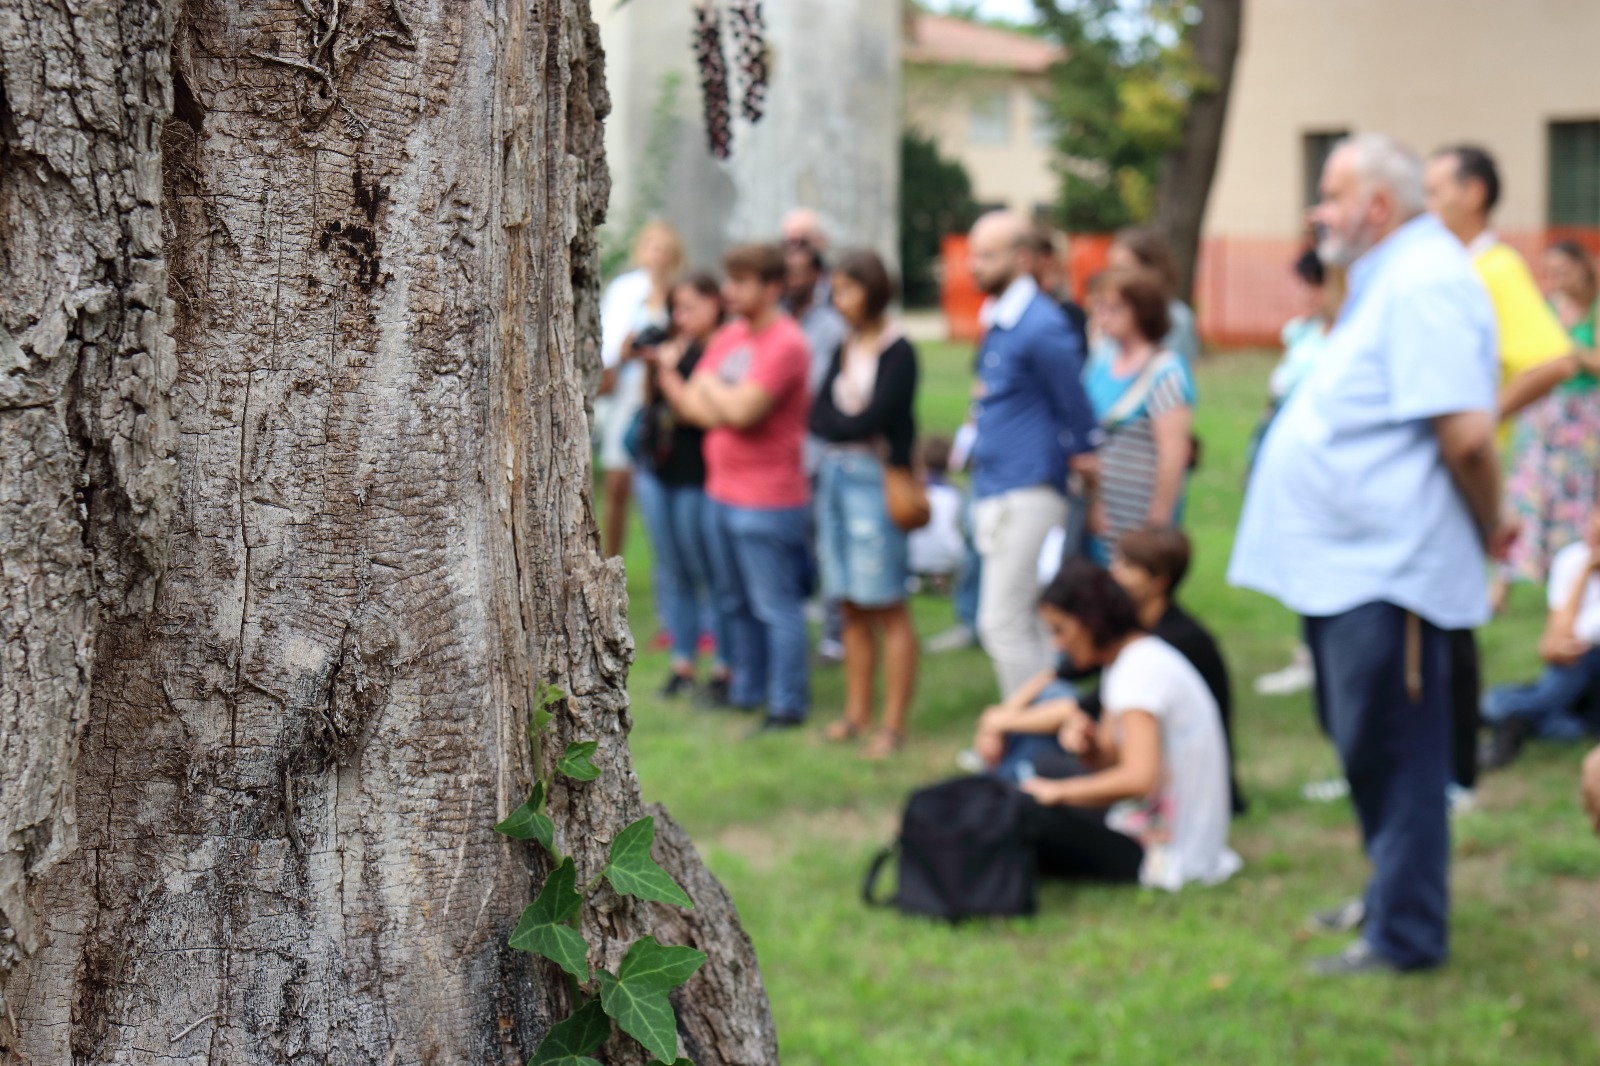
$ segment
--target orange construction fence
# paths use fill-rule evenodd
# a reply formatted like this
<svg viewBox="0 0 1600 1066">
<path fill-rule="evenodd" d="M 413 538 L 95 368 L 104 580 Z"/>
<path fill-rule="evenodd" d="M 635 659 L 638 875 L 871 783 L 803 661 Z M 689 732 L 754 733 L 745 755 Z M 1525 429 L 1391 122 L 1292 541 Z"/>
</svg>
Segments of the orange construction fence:
<svg viewBox="0 0 1600 1066">
<path fill-rule="evenodd" d="M 981 331 L 978 317 L 984 298 L 972 281 L 968 267 L 968 238 L 963 233 L 942 237 L 940 261 L 941 285 L 941 307 L 946 320 L 948 337 L 953 340 L 976 341 Z M 1111 242 L 1110 234 L 1070 234 L 1065 265 L 1074 296 L 1080 303 L 1084 300 L 1087 280 L 1104 269 Z"/>
<path fill-rule="evenodd" d="M 1219 236 L 1206 239 L 1202 244 L 1194 293 L 1194 305 L 1202 338 L 1211 348 L 1272 347 L 1279 343 L 1283 324 L 1306 310 L 1297 303 L 1292 267 L 1305 246 L 1302 238 L 1253 238 Z M 963 234 L 944 237 L 941 249 L 942 303 L 950 339 L 975 341 L 979 334 L 978 312 L 983 298 L 971 281 L 967 267 L 967 240 Z M 1507 231 L 1501 237 L 1520 252 L 1538 272 L 1540 252 L 1558 240 L 1574 240 L 1600 257 L 1600 229 L 1563 227 L 1539 231 Z M 1104 268 L 1111 238 L 1104 234 L 1071 234 L 1068 262 L 1073 291 L 1081 302 L 1087 280 Z"/>
</svg>

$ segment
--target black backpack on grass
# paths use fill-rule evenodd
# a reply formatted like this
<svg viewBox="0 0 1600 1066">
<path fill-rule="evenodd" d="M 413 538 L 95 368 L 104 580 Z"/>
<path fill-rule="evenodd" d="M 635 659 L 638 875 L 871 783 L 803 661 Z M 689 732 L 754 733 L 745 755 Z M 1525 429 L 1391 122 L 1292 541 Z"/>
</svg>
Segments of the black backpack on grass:
<svg viewBox="0 0 1600 1066">
<path fill-rule="evenodd" d="M 1029 799 L 1011 785 L 991 777 L 975 776 L 953 779 L 918 790 L 907 800 L 898 840 L 873 858 L 862 889 L 865 902 L 874 905 L 892 904 L 903 912 L 955 921 L 969 916 L 1028 915 L 1035 912 L 1035 854 L 1022 835 L 1021 819 Z M 886 863 L 897 857 L 897 889 L 888 900 L 876 897 L 876 887 Z"/>
</svg>

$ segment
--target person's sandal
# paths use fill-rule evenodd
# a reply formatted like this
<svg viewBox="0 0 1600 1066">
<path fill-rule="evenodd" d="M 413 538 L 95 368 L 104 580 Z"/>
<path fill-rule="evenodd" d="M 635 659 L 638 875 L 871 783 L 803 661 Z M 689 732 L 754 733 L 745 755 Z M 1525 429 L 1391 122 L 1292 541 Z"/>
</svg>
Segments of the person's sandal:
<svg viewBox="0 0 1600 1066">
<path fill-rule="evenodd" d="M 862 751 L 862 758 L 869 760 L 878 761 L 889 759 L 901 749 L 906 741 L 903 733 L 887 729 L 881 729 L 873 735 L 871 740 Z"/>
<path fill-rule="evenodd" d="M 844 743 L 858 738 L 862 731 L 860 727 L 847 719 L 841 718 L 830 723 L 824 728 L 823 736 L 826 741 L 833 743 Z"/>
</svg>

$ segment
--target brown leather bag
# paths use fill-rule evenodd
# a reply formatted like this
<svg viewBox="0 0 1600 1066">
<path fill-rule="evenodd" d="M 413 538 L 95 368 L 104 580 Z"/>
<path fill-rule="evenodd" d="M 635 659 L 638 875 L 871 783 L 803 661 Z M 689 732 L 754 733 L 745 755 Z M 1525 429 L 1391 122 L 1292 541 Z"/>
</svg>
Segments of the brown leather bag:
<svg viewBox="0 0 1600 1066">
<path fill-rule="evenodd" d="M 887 511 L 892 521 L 904 532 L 909 532 L 926 526 L 931 518 L 931 509 L 925 487 L 910 468 L 885 465 L 883 482 Z"/>
</svg>

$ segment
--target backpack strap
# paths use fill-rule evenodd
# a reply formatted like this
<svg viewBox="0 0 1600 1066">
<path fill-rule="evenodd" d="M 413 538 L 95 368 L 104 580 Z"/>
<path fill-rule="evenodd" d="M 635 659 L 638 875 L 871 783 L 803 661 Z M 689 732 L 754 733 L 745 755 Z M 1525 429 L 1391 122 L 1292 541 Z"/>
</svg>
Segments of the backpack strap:
<svg viewBox="0 0 1600 1066">
<path fill-rule="evenodd" d="M 899 842 L 897 841 L 879 851 L 870 862 L 862 885 L 862 897 L 864 902 L 871 906 L 883 906 L 891 901 L 887 898 L 879 898 L 876 894 L 876 889 L 884 868 L 890 859 L 899 852 Z"/>
<path fill-rule="evenodd" d="M 1169 368 L 1177 363 L 1177 356 L 1169 350 L 1162 350 L 1148 362 L 1137 378 L 1107 411 L 1101 420 L 1102 429 L 1114 428 L 1131 419 L 1136 411 L 1146 402 L 1158 378 Z"/>
</svg>

